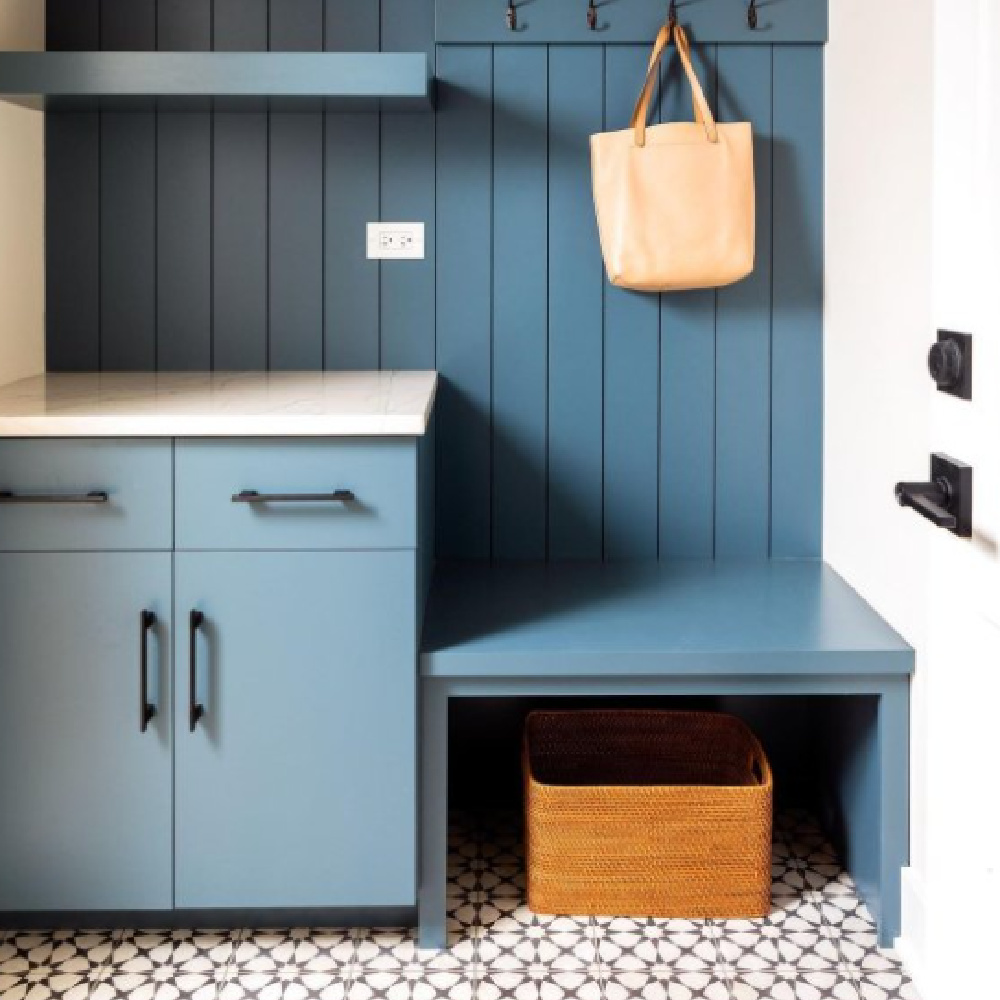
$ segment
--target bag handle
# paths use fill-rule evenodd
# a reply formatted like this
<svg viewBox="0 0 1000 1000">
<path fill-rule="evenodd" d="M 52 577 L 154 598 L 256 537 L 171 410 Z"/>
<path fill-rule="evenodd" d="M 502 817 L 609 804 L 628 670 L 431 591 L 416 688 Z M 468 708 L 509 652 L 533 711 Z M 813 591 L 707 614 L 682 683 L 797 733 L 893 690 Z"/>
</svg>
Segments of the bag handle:
<svg viewBox="0 0 1000 1000">
<path fill-rule="evenodd" d="M 641 147 L 645 146 L 645 136 L 650 105 L 662 55 L 671 40 L 672 35 L 692 90 L 692 100 L 696 122 L 704 126 L 708 140 L 713 143 L 718 141 L 717 126 L 690 58 L 690 45 L 684 29 L 679 25 L 673 27 L 668 22 L 659 30 L 651 55 L 645 81 L 634 110 L 630 124 L 634 131 L 635 145 Z"/>
</svg>

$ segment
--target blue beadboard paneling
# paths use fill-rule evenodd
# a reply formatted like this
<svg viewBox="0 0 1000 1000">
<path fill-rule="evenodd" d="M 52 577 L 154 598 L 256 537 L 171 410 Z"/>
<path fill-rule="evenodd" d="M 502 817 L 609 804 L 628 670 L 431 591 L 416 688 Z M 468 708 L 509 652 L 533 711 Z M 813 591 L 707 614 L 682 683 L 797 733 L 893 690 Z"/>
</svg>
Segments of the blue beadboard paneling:
<svg viewBox="0 0 1000 1000">
<path fill-rule="evenodd" d="M 157 116 L 156 150 L 157 158 L 157 367 L 161 370 L 181 369 L 204 370 L 211 367 L 212 335 L 211 245 L 212 241 L 212 119 L 208 113 L 165 113 Z M 212 44 L 211 8 L 198 0 L 158 0 L 156 41 L 159 50 L 209 51 Z"/>
<path fill-rule="evenodd" d="M 379 3 L 360 3 L 356 0 L 325 0 L 324 29 L 325 33 L 324 48 L 328 51 L 374 51 L 379 49 L 381 12 Z"/>
<path fill-rule="evenodd" d="M 269 138 L 269 222 L 268 271 L 269 277 L 268 368 L 280 370 L 310 370 L 323 368 L 323 116 L 320 111 L 271 114 Z"/>
<path fill-rule="evenodd" d="M 45 11 L 46 17 L 46 49 L 54 51 L 95 50 L 100 48 L 100 0 L 47 0 Z"/>
<path fill-rule="evenodd" d="M 100 35 L 101 49 L 111 51 L 151 51 L 156 48 L 157 16 L 156 12 L 157 0 L 100 0 Z"/>
<path fill-rule="evenodd" d="M 164 51 L 206 51 L 212 48 L 212 7 L 201 0 L 157 0 L 156 9 L 156 40 L 158 49 Z"/>
<path fill-rule="evenodd" d="M 472 44 L 441 44 L 453 29 L 435 17 L 435 0 L 143 0 L 139 3 L 52 0 L 47 26 L 54 49 L 119 48 L 427 52 L 439 76 L 437 113 L 273 111 L 230 107 L 180 114 L 49 114 L 48 127 L 48 354 L 50 368 L 439 368 L 437 513 L 439 556 L 466 559 L 683 559 L 816 556 L 820 549 L 821 502 L 822 46 L 825 0 L 765 5 L 761 30 L 750 37 L 738 4 L 702 0 L 683 13 L 694 29 L 696 60 L 724 120 L 751 118 L 757 132 L 758 264 L 750 279 L 718 291 L 643 296 L 607 286 L 599 253 L 590 185 L 588 137 L 593 131 L 624 126 L 641 83 L 649 42 L 639 30 L 643 5 L 602 5 L 602 32 L 586 32 L 585 9 L 562 9 L 553 45 L 538 34 L 557 2 L 523 5 L 525 31 Z M 364 224 L 379 220 L 425 222 L 424 261 L 366 261 Z M 664 96 L 656 120 L 690 117 L 688 88 L 674 65 L 662 69 Z M 481 32 L 483 11 L 443 2 L 449 24 Z"/>
<path fill-rule="evenodd" d="M 327 112 L 325 117 L 324 198 L 324 363 L 327 368 L 343 370 L 377 368 L 379 364 L 379 263 L 365 259 L 365 223 L 378 219 L 380 158 L 379 115 L 365 112 Z M 370 51 L 379 49 L 380 29 L 379 4 L 360 4 L 353 0 L 327 0 L 324 44 L 327 51 Z"/>
<path fill-rule="evenodd" d="M 548 310 L 549 338 L 548 425 L 548 539 L 550 559 L 600 559 L 603 549 L 603 265 L 599 248 L 590 179 L 589 135 L 603 128 L 603 51 L 595 48 L 551 47 L 549 53 L 549 141 Z"/>
<path fill-rule="evenodd" d="M 100 170 L 100 287 L 101 309 L 100 360 L 103 370 L 150 370 L 156 366 L 156 117 L 151 113 L 115 113 L 101 113 Z"/>
<path fill-rule="evenodd" d="M 493 478 L 493 554 L 499 560 L 545 558 L 546 543 L 547 241 L 548 166 L 547 161 L 547 52 L 544 46 L 518 46 L 494 50 L 493 197 Z"/>
<path fill-rule="evenodd" d="M 269 10 L 269 48 L 274 51 L 321 51 L 324 47 L 324 0 L 283 0 L 271 4 Z"/>
<path fill-rule="evenodd" d="M 823 346 L 823 52 L 817 47 L 793 46 L 774 49 L 773 129 L 774 209 L 771 426 L 771 554 L 775 557 L 819 556 L 822 544 Z"/>
<path fill-rule="evenodd" d="M 213 0 L 214 48 L 221 51 L 262 51 L 267 49 L 268 31 L 268 10 L 269 0 Z"/>
<path fill-rule="evenodd" d="M 701 290 L 661 295 L 660 412 L 660 555 L 664 558 L 705 559 L 714 555 L 715 465 L 715 439 L 716 294 L 714 290 Z M 691 90 L 676 56 L 661 63 L 660 121 L 689 121 L 693 118 Z M 693 51 L 694 63 L 711 106 L 716 109 L 716 46 L 696 46 Z"/>
<path fill-rule="evenodd" d="M 443 380 L 438 393 L 437 411 L 438 553 L 444 557 L 489 558 L 491 551 L 491 464 L 492 142 L 492 51 L 488 46 L 441 49 L 438 54 L 438 96 L 437 303 L 437 366 Z"/>
<path fill-rule="evenodd" d="M 211 367 L 211 153 L 212 123 L 209 115 L 168 113 L 157 116 L 157 300 L 157 367 L 161 370 L 191 369 L 204 370 Z"/>
<path fill-rule="evenodd" d="M 344 370 L 377 368 L 379 355 L 379 263 L 366 259 L 365 246 L 366 223 L 377 219 L 379 211 L 379 116 L 368 113 L 327 113 L 325 129 L 324 276 L 325 299 L 324 334 L 326 368 Z"/>
<path fill-rule="evenodd" d="M 382 262 L 380 269 L 380 367 L 430 369 L 435 366 L 435 335 L 436 313 L 435 276 L 436 238 L 435 221 L 436 187 L 435 164 L 436 121 L 432 115 L 386 112 L 381 116 L 380 217 L 386 221 L 425 221 L 425 257 L 423 261 Z M 434 57 L 434 21 L 432 5 L 405 0 L 381 0 L 381 38 L 384 51 L 422 50 Z"/>
<path fill-rule="evenodd" d="M 656 295 L 641 294 L 608 285 L 605 292 L 604 399 L 604 551 L 606 558 L 654 559 L 658 556 L 659 344 L 659 303 Z M 610 130 L 626 127 L 647 69 L 648 46 L 615 46 L 606 50 L 605 102 L 605 127 Z"/>
<path fill-rule="evenodd" d="M 98 114 L 47 115 L 45 132 L 46 208 L 46 349 L 47 369 L 53 371 L 90 371 L 100 369 L 100 297 L 101 277 L 100 254 L 100 119 Z"/>
<path fill-rule="evenodd" d="M 269 140 L 269 317 L 268 360 L 271 369 L 299 370 L 323 368 L 323 187 L 324 123 L 322 111 L 271 114 Z M 324 44 L 324 13 L 322 0 L 287 0 L 269 7 L 269 48 L 274 51 L 322 51 Z"/>
<path fill-rule="evenodd" d="M 436 241 L 435 122 L 433 116 L 404 113 L 385 113 L 381 116 L 380 199 L 379 215 L 383 221 L 425 222 L 425 258 L 418 261 L 380 261 L 379 308 L 380 351 L 379 368 L 426 369 L 435 367 L 435 334 L 436 312 L 435 272 Z"/>
<path fill-rule="evenodd" d="M 259 370 L 267 368 L 267 145 L 268 125 L 265 113 L 217 113 L 214 117 L 213 159 L 213 368 L 221 370 Z"/>
<path fill-rule="evenodd" d="M 720 119 L 752 121 L 754 129 L 756 189 L 756 264 L 752 276 L 718 291 L 717 341 L 715 553 L 720 558 L 764 558 L 769 550 L 770 452 L 771 217 L 771 49 L 767 47 L 720 46 L 718 58 Z"/>
<path fill-rule="evenodd" d="M 267 193 L 268 121 L 265 113 L 217 112 L 213 117 L 213 367 L 220 370 L 247 369 L 261 370 L 267 367 Z M 268 0 L 214 0 L 214 49 L 221 51 L 257 51 L 267 49 Z"/>
</svg>

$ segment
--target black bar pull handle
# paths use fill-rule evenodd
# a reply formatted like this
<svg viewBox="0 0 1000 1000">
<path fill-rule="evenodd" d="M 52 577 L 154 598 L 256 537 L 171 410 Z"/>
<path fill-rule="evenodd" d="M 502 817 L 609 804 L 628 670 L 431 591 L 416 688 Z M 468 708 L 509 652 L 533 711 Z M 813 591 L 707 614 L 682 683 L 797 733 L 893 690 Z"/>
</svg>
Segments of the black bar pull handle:
<svg viewBox="0 0 1000 1000">
<path fill-rule="evenodd" d="M 156 706 L 148 701 L 148 652 L 149 634 L 157 622 L 157 615 L 153 612 L 145 609 L 140 612 L 140 691 L 139 698 L 140 732 L 145 733 L 151 720 L 156 716 L 157 712 Z"/>
<path fill-rule="evenodd" d="M 94 505 L 107 504 L 109 500 L 109 492 L 101 490 L 96 490 L 84 493 L 70 494 L 16 494 L 9 490 L 0 492 L 0 504 L 13 505 L 43 505 L 47 504 L 62 505 Z"/>
<path fill-rule="evenodd" d="M 334 503 L 349 504 L 356 503 L 356 497 L 352 491 L 342 489 L 326 493 L 261 493 L 255 490 L 244 490 L 230 497 L 233 503 L 259 504 L 270 503 Z"/>
<path fill-rule="evenodd" d="M 189 628 L 189 722 L 190 732 L 194 733 L 197 723 L 205 716 L 205 708 L 197 699 L 196 689 L 197 685 L 197 634 L 204 621 L 204 613 L 198 610 L 192 610 L 190 613 Z"/>
</svg>

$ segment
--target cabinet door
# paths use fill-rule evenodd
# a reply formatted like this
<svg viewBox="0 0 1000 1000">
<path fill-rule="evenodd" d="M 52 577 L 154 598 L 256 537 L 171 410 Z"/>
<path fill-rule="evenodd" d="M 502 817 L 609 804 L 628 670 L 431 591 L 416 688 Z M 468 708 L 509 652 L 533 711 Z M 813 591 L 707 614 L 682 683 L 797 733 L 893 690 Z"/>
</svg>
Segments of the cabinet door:
<svg viewBox="0 0 1000 1000">
<path fill-rule="evenodd" d="M 177 639 L 175 727 L 175 898 L 177 907 L 309 907 L 411 905 L 415 902 L 415 558 L 413 552 L 182 552 L 175 556 L 177 625 L 189 628 L 192 609 L 205 616 L 194 632 L 194 703 L 204 708 L 191 731 L 191 636 Z"/>
<path fill-rule="evenodd" d="M 132 910 L 170 908 L 172 901 L 169 617 L 171 610 L 171 557 L 169 553 L 74 553 L 13 553 L 0 555 L 0 909 L 5 911 Z M 157 709 L 143 733 L 140 715 L 141 646 L 144 638 L 148 651 L 146 701 Z M 159 618 L 142 636 L 141 611 L 153 611 Z"/>
</svg>

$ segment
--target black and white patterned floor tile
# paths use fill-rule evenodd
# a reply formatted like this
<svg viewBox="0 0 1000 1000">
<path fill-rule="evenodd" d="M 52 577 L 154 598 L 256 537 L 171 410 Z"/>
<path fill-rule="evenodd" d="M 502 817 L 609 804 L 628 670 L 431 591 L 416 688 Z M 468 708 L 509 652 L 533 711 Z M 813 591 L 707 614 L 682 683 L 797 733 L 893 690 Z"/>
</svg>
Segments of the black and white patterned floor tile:
<svg viewBox="0 0 1000 1000">
<path fill-rule="evenodd" d="M 236 932 L 203 930 L 128 930 L 115 933 L 109 960 L 95 981 L 88 1000 L 215 1000 L 232 956 L 236 940 Z"/>
<path fill-rule="evenodd" d="M 13 931 L 5 934 L 0 945 L 0 996 L 5 1000 L 48 1000 L 53 997 L 62 1000 L 87 1000 L 92 986 L 109 960 L 113 940 L 111 931 L 87 931 L 23 932 Z"/>
<path fill-rule="evenodd" d="M 733 921 L 554 917 L 530 913 L 525 903 L 524 853 L 518 816 L 455 816 L 449 838 L 447 909 L 450 948 L 440 953 L 419 950 L 413 929 L 323 929 L 36 932 L 0 931 L 0 999 L 5 1000 L 918 1000 L 897 956 L 878 948 L 874 921 L 811 815 L 792 809 L 778 816 L 772 860 L 772 910 L 766 918 Z"/>
</svg>

